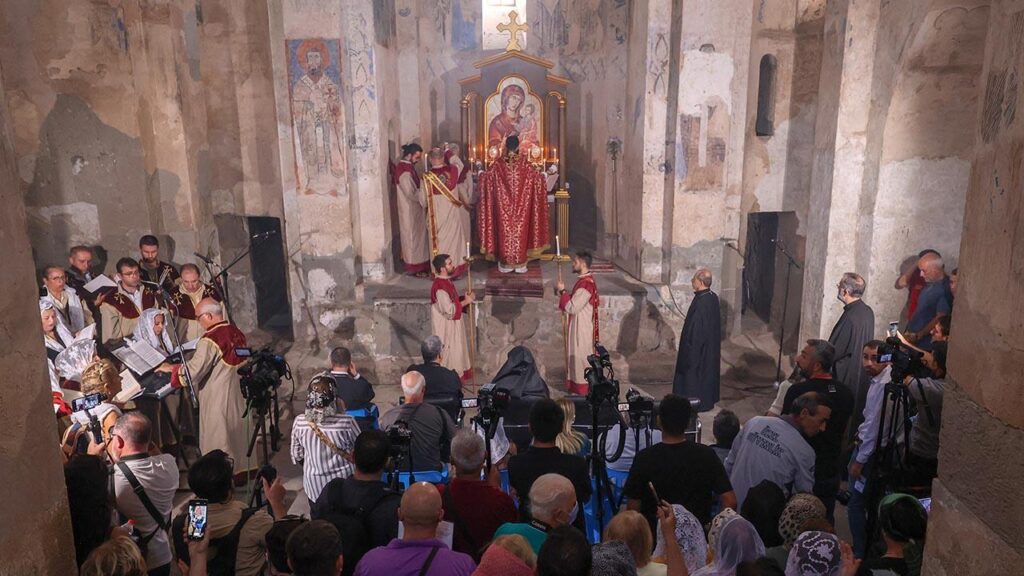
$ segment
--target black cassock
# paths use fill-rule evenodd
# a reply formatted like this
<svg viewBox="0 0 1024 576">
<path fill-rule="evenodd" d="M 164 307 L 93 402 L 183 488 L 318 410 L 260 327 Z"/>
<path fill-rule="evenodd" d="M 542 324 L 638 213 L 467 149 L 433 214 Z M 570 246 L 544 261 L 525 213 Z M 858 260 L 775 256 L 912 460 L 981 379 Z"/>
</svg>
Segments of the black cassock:
<svg viewBox="0 0 1024 576">
<path fill-rule="evenodd" d="M 855 396 L 856 400 L 854 416 L 855 423 L 859 423 L 868 387 L 863 384 L 864 374 L 862 364 L 863 346 L 874 338 L 874 313 L 870 307 L 860 299 L 844 306 L 844 311 L 832 330 L 829 341 L 835 347 L 836 359 L 833 370 L 837 380 L 844 383 Z"/>
<path fill-rule="evenodd" d="M 720 397 L 721 327 L 720 306 L 718 296 L 708 289 L 696 292 L 688 310 L 680 338 L 673 384 L 673 394 L 700 399 L 700 412 L 711 410 Z"/>
</svg>

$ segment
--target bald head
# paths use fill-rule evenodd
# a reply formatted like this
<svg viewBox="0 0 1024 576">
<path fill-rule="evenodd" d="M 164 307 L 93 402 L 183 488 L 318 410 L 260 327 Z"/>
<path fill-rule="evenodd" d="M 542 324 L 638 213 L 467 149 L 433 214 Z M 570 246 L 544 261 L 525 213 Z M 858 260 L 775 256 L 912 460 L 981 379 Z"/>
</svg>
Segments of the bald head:
<svg viewBox="0 0 1024 576">
<path fill-rule="evenodd" d="M 694 291 L 698 291 L 711 288 L 713 277 L 711 271 L 706 268 L 700 268 L 695 273 L 691 281 Z"/>
<path fill-rule="evenodd" d="M 425 377 L 419 372 L 413 370 L 402 375 L 401 380 L 401 386 L 405 399 L 407 403 L 422 401 L 425 390 Z"/>
<path fill-rule="evenodd" d="M 398 512 L 399 519 L 403 522 L 407 532 L 412 528 L 424 529 L 433 532 L 443 517 L 442 502 L 439 492 L 433 485 L 425 482 L 419 482 L 414 484 L 404 492 Z"/>
<path fill-rule="evenodd" d="M 572 483 L 565 477 L 559 474 L 549 473 L 541 476 L 534 482 L 529 491 L 530 505 L 530 513 L 533 518 L 553 527 L 569 523 L 572 510 L 576 503 L 576 494 Z"/>
<path fill-rule="evenodd" d="M 223 309 L 221 304 L 212 298 L 203 298 L 196 307 L 196 318 L 204 329 L 214 325 L 224 320 L 223 313 Z"/>
</svg>

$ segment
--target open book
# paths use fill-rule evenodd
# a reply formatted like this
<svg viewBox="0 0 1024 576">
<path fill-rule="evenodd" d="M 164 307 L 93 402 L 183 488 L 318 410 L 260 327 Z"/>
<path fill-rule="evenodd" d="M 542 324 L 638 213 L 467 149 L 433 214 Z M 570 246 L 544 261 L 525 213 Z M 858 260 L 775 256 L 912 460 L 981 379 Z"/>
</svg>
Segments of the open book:
<svg viewBox="0 0 1024 576">
<path fill-rule="evenodd" d="M 122 347 L 114 349 L 111 352 L 133 372 L 139 375 L 145 374 L 162 363 L 166 359 L 165 355 L 143 340 L 127 339 Z"/>
<path fill-rule="evenodd" d="M 142 387 L 128 368 L 120 373 L 122 388 L 120 392 L 113 397 L 113 403 L 123 404 L 141 395 L 144 391 Z"/>
<path fill-rule="evenodd" d="M 102 288 L 107 287 L 117 288 L 117 284 L 104 274 L 100 274 L 84 285 L 83 289 L 90 293 L 95 293 Z"/>
</svg>

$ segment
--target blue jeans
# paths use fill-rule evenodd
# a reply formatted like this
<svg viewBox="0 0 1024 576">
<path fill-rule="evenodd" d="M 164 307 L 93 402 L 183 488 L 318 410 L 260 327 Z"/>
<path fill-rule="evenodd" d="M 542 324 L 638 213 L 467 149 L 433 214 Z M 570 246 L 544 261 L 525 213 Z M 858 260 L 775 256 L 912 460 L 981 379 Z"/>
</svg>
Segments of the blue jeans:
<svg viewBox="0 0 1024 576">
<path fill-rule="evenodd" d="M 863 466 L 861 479 L 856 480 L 850 477 L 849 489 L 850 497 L 847 507 L 849 526 L 853 542 L 854 557 L 861 559 L 865 557 L 868 538 L 866 531 L 867 520 L 866 499 L 865 493 L 867 489 L 867 483 L 866 479 L 870 477 L 871 461 Z M 856 459 L 858 450 L 854 448 L 851 458 L 851 463 Z M 860 484 L 862 478 L 864 485 Z M 860 485 L 861 490 L 856 489 Z"/>
</svg>

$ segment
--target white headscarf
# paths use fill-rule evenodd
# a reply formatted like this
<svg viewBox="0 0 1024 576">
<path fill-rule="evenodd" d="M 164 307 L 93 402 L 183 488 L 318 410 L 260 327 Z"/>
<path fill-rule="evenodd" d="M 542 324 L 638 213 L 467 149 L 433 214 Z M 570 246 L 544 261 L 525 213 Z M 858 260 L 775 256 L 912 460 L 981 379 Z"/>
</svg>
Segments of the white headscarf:
<svg viewBox="0 0 1024 576">
<path fill-rule="evenodd" d="M 734 515 L 721 523 L 714 545 L 714 558 L 711 564 L 694 573 L 694 576 L 734 576 L 738 565 L 747 561 L 753 561 L 765 555 L 765 547 L 755 528 L 750 522 L 738 515 Z"/>
<path fill-rule="evenodd" d="M 676 521 L 675 532 L 675 537 L 682 551 L 688 570 L 692 574 L 707 564 L 707 550 L 708 546 L 703 527 L 698 519 L 682 505 L 674 504 L 672 506 Z M 659 520 L 657 530 L 657 544 L 652 556 L 656 558 L 665 556 L 665 543 Z"/>
<path fill-rule="evenodd" d="M 52 309 L 56 318 L 55 330 L 58 337 L 57 341 L 44 337 L 44 343 L 47 347 L 57 351 L 63 351 L 65 347 L 74 341 L 74 337 L 61 320 L 60 315 L 55 308 L 53 303 L 49 297 L 43 297 L 39 299 L 39 308 L 41 314 Z"/>
<path fill-rule="evenodd" d="M 169 314 L 167 310 L 159 308 L 150 308 L 142 312 L 133 332 L 133 338 L 137 341 L 145 341 L 159 351 L 162 351 L 169 354 L 174 350 L 169 334 L 171 327 L 168 318 Z M 154 331 L 155 320 L 156 316 L 163 316 L 164 320 L 163 332 L 159 338 Z"/>
<path fill-rule="evenodd" d="M 808 531 L 799 535 L 790 550 L 785 571 L 785 576 L 838 576 L 842 568 L 842 551 L 840 541 L 835 535 L 819 531 Z"/>
</svg>

